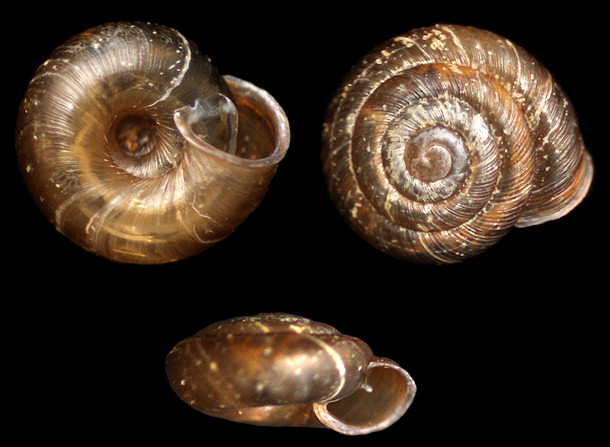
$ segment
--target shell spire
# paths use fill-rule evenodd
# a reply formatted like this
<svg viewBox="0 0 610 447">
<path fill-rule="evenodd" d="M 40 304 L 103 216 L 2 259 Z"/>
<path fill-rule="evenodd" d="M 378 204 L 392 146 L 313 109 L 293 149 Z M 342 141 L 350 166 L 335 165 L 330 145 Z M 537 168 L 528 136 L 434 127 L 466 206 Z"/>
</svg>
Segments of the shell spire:
<svg viewBox="0 0 610 447">
<path fill-rule="evenodd" d="M 539 224 L 565 215 L 583 199 L 591 184 L 593 165 L 580 133 L 575 113 L 566 96 L 547 70 L 527 52 L 510 41 L 489 31 L 466 26 L 438 25 L 414 30 L 396 37 L 375 48 L 352 69 L 329 104 L 322 134 L 322 161 L 331 198 L 353 229 L 375 247 L 393 256 L 417 262 L 442 264 L 457 262 L 482 252 L 497 242 L 512 228 Z"/>
</svg>

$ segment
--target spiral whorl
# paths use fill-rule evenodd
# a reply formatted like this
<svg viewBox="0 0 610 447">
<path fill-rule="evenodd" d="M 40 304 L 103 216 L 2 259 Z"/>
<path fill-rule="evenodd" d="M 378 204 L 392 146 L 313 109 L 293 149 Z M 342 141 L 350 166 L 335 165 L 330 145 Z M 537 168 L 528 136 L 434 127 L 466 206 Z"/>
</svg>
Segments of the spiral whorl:
<svg viewBox="0 0 610 447">
<path fill-rule="evenodd" d="M 19 163 L 28 188 L 39 207 L 58 230 L 86 249 L 116 261 L 135 263 L 158 263 L 176 260 L 195 254 L 227 236 L 260 203 L 278 163 L 287 150 L 289 130 L 283 111 L 267 93 L 238 78 L 222 77 L 195 45 L 174 29 L 148 23 L 115 22 L 98 26 L 73 37 L 57 48 L 35 74 L 22 101 L 17 127 L 17 151 Z"/>
<path fill-rule="evenodd" d="M 394 423 L 408 410 L 416 392 L 416 385 L 408 373 L 392 360 L 374 356 L 369 346 L 360 339 L 342 334 L 331 326 L 294 315 L 282 313 L 267 313 L 246 317 L 238 317 L 216 323 L 203 329 L 193 336 L 179 342 L 169 353 L 166 359 L 166 371 L 172 388 L 183 401 L 205 414 L 235 421 L 261 425 L 327 427 L 344 434 L 359 435 L 382 430 Z"/>
<path fill-rule="evenodd" d="M 353 68 L 330 103 L 323 131 L 323 164 L 331 197 L 351 226 L 374 246 L 394 256 L 418 262 L 441 263 L 456 262 L 483 251 L 495 243 L 512 227 L 532 225 L 559 217 L 573 208 L 586 194 L 592 174 L 592 164 L 582 142 L 573 109 L 546 69 L 523 50 L 509 41 L 490 32 L 470 27 L 440 25 L 413 31 L 395 38 L 376 48 Z"/>
</svg>

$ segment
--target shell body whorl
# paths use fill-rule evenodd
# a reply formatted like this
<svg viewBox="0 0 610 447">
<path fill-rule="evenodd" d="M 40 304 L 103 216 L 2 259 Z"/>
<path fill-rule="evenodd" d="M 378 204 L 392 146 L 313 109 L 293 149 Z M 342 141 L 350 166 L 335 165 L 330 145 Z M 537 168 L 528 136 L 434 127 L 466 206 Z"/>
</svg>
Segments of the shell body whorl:
<svg viewBox="0 0 610 447">
<path fill-rule="evenodd" d="M 167 356 L 166 369 L 171 386 L 181 399 L 194 408 L 206 414 L 235 421 L 264 425 L 328 427 L 345 434 L 363 434 L 384 429 L 400 418 L 410 405 L 416 390 L 415 384 L 406 371 L 390 360 L 373 356 L 370 347 L 359 339 L 341 334 L 333 327 L 293 315 L 276 313 L 236 318 L 211 325 L 177 344 Z"/>
<path fill-rule="evenodd" d="M 514 226 L 521 227 L 539 224 L 565 215 L 584 198 L 591 182 L 593 169 L 591 159 L 584 146 L 574 111 L 566 96 L 546 69 L 522 48 L 491 32 L 466 26 L 438 25 L 412 31 L 394 38 L 372 50 L 348 74 L 329 105 L 322 134 L 322 162 L 331 198 L 352 228 L 373 246 L 393 256 L 419 262 L 439 264 L 457 262 L 480 253 L 494 244 Z"/>
<path fill-rule="evenodd" d="M 164 263 L 195 255 L 230 234 L 262 200 L 279 162 L 287 151 L 289 136 L 288 123 L 283 111 L 268 93 L 240 79 L 220 75 L 207 57 L 200 53 L 196 45 L 172 28 L 146 23 L 116 22 L 98 26 L 73 37 L 56 49 L 45 63 L 40 66 L 29 85 L 20 108 L 16 133 L 16 146 L 19 165 L 29 191 L 40 209 L 59 231 L 85 249 L 119 262 L 136 263 Z"/>
</svg>

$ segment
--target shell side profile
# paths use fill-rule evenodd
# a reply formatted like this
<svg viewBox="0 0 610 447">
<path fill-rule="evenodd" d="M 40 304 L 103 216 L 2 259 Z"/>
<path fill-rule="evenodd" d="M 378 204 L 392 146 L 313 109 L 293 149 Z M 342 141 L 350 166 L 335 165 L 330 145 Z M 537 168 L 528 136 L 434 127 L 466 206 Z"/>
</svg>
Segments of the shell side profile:
<svg viewBox="0 0 610 447">
<path fill-rule="evenodd" d="M 326 427 L 347 435 L 361 435 L 385 429 L 402 417 L 410 405 L 416 392 L 416 385 L 408 373 L 394 362 L 388 359 L 374 356 L 369 346 L 359 339 L 341 334 L 333 327 L 293 315 L 281 313 L 269 313 L 246 317 L 239 317 L 213 324 L 177 344 L 166 357 L 166 370 L 171 387 L 184 402 L 207 415 L 255 425 Z"/>
<path fill-rule="evenodd" d="M 226 237 L 257 207 L 267 190 L 278 164 L 287 151 L 290 137 L 287 118 L 279 105 L 266 91 L 236 77 L 220 75 L 207 56 L 200 53 L 196 45 L 174 29 L 149 23 L 115 22 L 101 25 L 78 34 L 57 48 L 38 69 L 30 83 L 20 106 L 16 131 L 16 146 L 18 162 L 28 190 L 43 213 L 61 233 L 87 250 L 117 262 L 148 264 L 171 262 L 197 254 Z"/>
<path fill-rule="evenodd" d="M 562 217 L 576 207 L 587 194 L 593 175 L 593 162 L 585 148 L 572 105 L 546 68 L 519 46 L 492 32 L 471 27 L 444 24 L 414 30 L 389 40 L 371 51 L 349 72 L 329 104 L 322 132 L 322 162 L 330 197 L 353 230 L 377 249 L 395 257 L 421 263 L 441 264 L 458 262 L 481 253 L 500 240 L 513 226 L 526 227 Z"/>
</svg>

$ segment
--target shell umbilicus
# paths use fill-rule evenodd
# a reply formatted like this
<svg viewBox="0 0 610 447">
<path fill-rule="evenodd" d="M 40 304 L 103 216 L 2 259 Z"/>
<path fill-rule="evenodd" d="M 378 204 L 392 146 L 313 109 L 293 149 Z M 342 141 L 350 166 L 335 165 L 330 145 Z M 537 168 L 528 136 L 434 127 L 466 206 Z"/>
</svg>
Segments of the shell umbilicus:
<svg viewBox="0 0 610 447">
<path fill-rule="evenodd" d="M 148 23 L 117 22 L 100 25 L 75 36 L 57 48 L 39 68 L 30 83 L 20 107 L 16 133 L 16 146 L 19 165 L 29 191 L 41 210 L 60 232 L 85 249 L 116 261 L 130 263 L 165 263 L 194 255 L 226 237 L 256 208 L 265 194 L 279 162 L 288 150 L 289 126 L 283 110 L 267 92 L 243 80 L 230 76 L 220 76 L 207 57 L 200 53 L 196 45 L 174 29 Z"/>
</svg>

